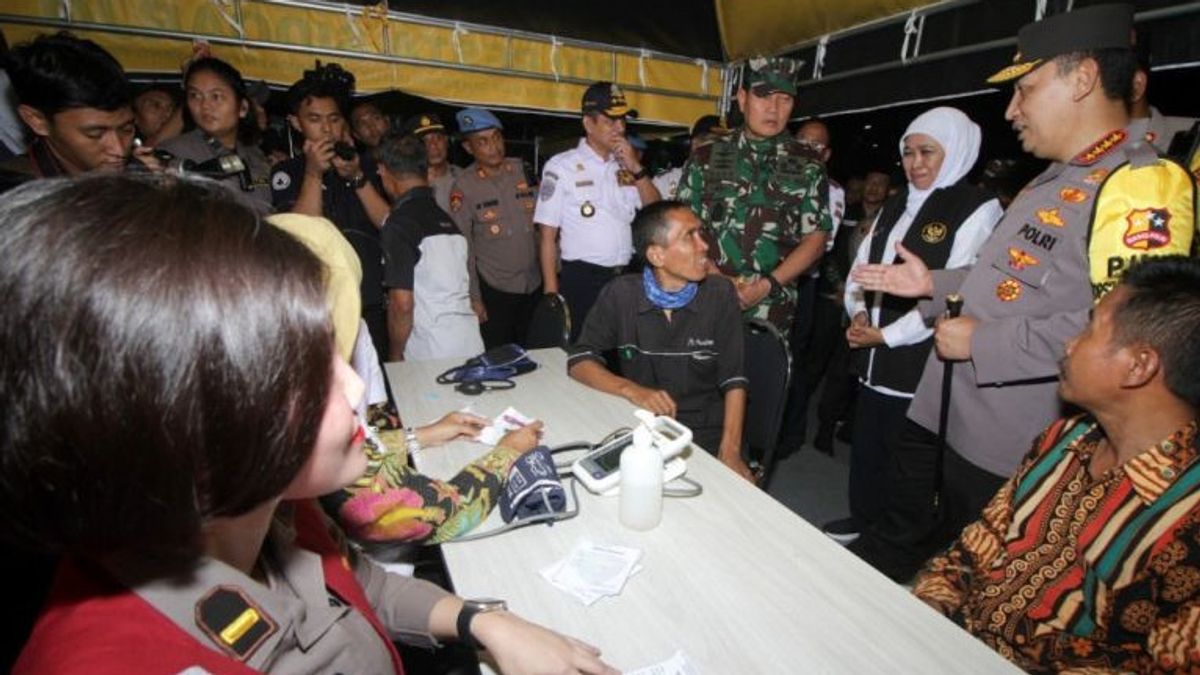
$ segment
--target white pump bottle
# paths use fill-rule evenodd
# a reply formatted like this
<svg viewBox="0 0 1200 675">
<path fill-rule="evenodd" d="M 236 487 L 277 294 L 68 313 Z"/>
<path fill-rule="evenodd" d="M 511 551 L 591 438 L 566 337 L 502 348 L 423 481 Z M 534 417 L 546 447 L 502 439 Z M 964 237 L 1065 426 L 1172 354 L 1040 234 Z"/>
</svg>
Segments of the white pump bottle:
<svg viewBox="0 0 1200 675">
<path fill-rule="evenodd" d="M 632 444 L 621 453 L 620 462 L 619 518 L 623 525 L 635 530 L 650 530 L 661 522 L 663 479 L 663 461 L 661 453 L 653 444 L 652 432 L 644 421 L 633 432 Z"/>
</svg>

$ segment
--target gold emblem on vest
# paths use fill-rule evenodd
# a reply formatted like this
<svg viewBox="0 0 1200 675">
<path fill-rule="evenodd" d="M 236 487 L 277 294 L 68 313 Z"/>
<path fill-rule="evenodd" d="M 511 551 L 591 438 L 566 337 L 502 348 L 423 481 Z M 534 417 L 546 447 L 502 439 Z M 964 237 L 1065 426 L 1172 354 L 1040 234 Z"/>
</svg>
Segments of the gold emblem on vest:
<svg viewBox="0 0 1200 675">
<path fill-rule="evenodd" d="M 930 244 L 935 244 L 943 241 L 948 233 L 948 228 L 944 223 L 938 222 L 930 222 L 922 227 L 920 235 L 923 241 Z"/>
</svg>

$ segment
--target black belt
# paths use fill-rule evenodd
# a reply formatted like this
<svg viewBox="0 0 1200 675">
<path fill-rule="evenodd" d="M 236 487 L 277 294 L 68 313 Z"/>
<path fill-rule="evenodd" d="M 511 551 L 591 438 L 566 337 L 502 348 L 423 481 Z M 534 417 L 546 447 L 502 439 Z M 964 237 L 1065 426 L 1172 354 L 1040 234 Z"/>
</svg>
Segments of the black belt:
<svg viewBox="0 0 1200 675">
<path fill-rule="evenodd" d="M 627 265 L 611 266 L 606 266 L 598 265 L 581 260 L 563 260 L 561 264 L 580 266 L 597 271 L 604 271 L 616 276 L 624 273 L 628 267 Z"/>
</svg>

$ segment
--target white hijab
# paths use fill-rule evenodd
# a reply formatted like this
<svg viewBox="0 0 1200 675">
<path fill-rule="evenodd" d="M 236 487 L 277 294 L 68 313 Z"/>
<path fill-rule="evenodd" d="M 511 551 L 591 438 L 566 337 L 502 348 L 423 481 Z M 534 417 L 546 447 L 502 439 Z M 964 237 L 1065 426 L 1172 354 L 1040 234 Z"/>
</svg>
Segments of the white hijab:
<svg viewBox="0 0 1200 675">
<path fill-rule="evenodd" d="M 909 183 L 905 213 L 914 217 L 933 190 L 954 185 L 969 172 L 977 160 L 981 141 L 981 128 L 961 111 L 952 107 L 937 107 L 923 113 L 911 122 L 899 142 L 899 148 L 902 156 L 904 151 L 904 139 L 913 134 L 920 133 L 932 137 L 942 148 L 945 154 L 939 173 L 929 188 L 921 190 Z"/>
</svg>

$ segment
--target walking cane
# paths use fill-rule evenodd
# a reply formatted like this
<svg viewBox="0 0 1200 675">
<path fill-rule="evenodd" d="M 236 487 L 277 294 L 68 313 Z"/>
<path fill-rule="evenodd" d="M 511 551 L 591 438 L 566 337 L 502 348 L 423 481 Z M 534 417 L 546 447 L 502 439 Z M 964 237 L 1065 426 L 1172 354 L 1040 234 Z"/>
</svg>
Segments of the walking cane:
<svg viewBox="0 0 1200 675">
<path fill-rule="evenodd" d="M 947 443 L 947 429 L 954 361 L 944 360 L 943 365 L 943 375 L 940 406 L 940 413 L 938 425 L 938 446 L 935 466 L 933 507 L 936 514 L 940 508 L 943 478 L 943 466 Z M 951 294 L 946 297 L 947 314 L 948 318 L 956 318 L 960 316 L 963 304 L 963 297 L 957 294 Z"/>
</svg>

